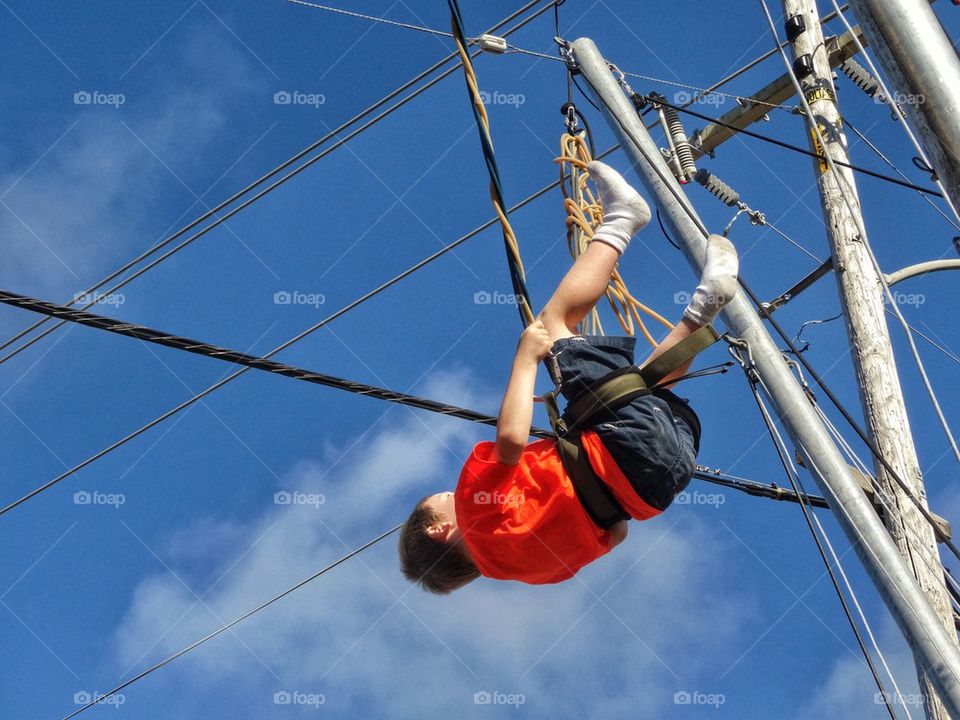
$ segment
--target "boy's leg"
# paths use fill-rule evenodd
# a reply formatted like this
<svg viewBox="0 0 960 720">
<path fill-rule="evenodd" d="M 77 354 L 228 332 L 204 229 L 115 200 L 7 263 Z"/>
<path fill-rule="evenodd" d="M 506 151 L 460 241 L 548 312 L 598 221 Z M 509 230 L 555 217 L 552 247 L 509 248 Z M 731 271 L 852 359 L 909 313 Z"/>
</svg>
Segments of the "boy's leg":
<svg viewBox="0 0 960 720">
<path fill-rule="evenodd" d="M 646 362 L 647 363 L 668 350 L 700 328 L 713 320 L 719 312 L 733 297 L 737 291 L 738 259 L 735 247 L 728 239 L 718 235 L 711 235 L 708 239 L 706 260 L 702 277 L 681 320 L 653 352 Z M 663 378 L 669 387 L 669 380 L 680 377 L 687 372 L 693 360 L 692 359 Z"/>
<path fill-rule="evenodd" d="M 576 334 L 576 327 L 592 309 L 605 291 L 614 268 L 633 235 L 649 223 L 650 213 L 645 201 L 616 171 L 602 163 L 595 161 L 588 165 L 588 169 L 594 179 L 605 210 L 602 224 L 597 230 L 592 240 L 565 276 L 538 317 L 544 324 L 551 338 L 555 340 Z"/>
<path fill-rule="evenodd" d="M 538 317 L 544 324 L 552 340 L 568 337 L 576 334 L 576 327 L 593 308 L 605 291 L 620 255 L 612 246 L 603 243 L 591 242 L 566 274 L 541 312 Z"/>
</svg>

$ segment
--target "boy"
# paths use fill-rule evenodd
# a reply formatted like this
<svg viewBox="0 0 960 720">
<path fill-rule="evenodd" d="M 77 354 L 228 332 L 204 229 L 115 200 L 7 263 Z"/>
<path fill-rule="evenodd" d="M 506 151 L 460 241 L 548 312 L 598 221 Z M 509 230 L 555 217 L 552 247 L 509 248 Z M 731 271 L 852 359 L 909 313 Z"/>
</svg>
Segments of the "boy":
<svg viewBox="0 0 960 720">
<path fill-rule="evenodd" d="M 521 335 L 498 418 L 496 441 L 478 443 L 463 468 L 455 491 L 430 495 L 417 504 L 401 533 L 399 547 L 404 576 L 432 592 L 445 595 L 481 575 L 536 584 L 555 583 L 572 577 L 579 569 L 623 541 L 628 530 L 623 519 L 605 529 L 596 524 L 578 498 L 558 454 L 555 439 L 528 443 L 533 413 L 534 384 L 539 363 L 548 359 L 560 391 L 569 402 L 595 381 L 616 368 L 633 365 L 633 337 L 577 336 L 577 326 L 603 295 L 612 272 L 633 235 L 649 223 L 650 211 L 644 199 L 613 169 L 596 160 L 588 165 L 605 210 L 602 224 L 535 321 Z M 690 482 L 699 446 L 699 419 L 686 403 L 667 389 L 657 388 L 600 417 L 580 438 L 595 475 L 606 485 L 626 515 L 642 521 L 660 514 Z M 713 234 L 709 239 L 703 276 L 682 318 L 650 357 L 655 358 L 712 320 L 737 291 L 738 257 L 728 239 Z M 687 372 L 689 361 L 666 376 L 667 383 Z"/>
</svg>

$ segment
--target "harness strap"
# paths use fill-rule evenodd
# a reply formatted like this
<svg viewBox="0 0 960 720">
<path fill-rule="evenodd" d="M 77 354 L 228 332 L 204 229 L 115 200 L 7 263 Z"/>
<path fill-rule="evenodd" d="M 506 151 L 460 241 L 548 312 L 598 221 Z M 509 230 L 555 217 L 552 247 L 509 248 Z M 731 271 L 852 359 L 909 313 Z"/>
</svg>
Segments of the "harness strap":
<svg viewBox="0 0 960 720">
<path fill-rule="evenodd" d="M 578 499 L 591 519 L 601 528 L 608 529 L 618 522 L 629 518 L 607 485 L 597 477 L 582 446 L 579 432 L 571 437 L 561 430 L 555 391 L 543 397 L 551 424 L 557 432 L 557 450 Z"/>
<path fill-rule="evenodd" d="M 718 340 L 719 336 L 710 324 L 702 327 L 647 364 L 642 367 L 630 366 L 619 368 L 605 375 L 592 384 L 578 397 L 571 401 L 560 419 L 566 432 L 571 433 L 584 426 L 602 409 L 616 409 L 657 386 L 664 378 Z"/>
<path fill-rule="evenodd" d="M 721 338 L 712 325 L 708 324 L 703 326 L 639 369 L 648 386 L 652 388 L 657 385 L 668 375 L 717 341 Z"/>
<path fill-rule="evenodd" d="M 612 371 L 589 386 L 580 396 L 569 402 L 563 415 L 559 413 L 556 390 L 543 397 L 550 422 L 557 436 L 558 452 L 580 502 L 597 525 L 605 529 L 628 517 L 608 486 L 595 474 L 580 440 L 581 431 L 600 410 L 617 408 L 648 392 L 672 372 L 718 340 L 719 335 L 710 324 L 702 327 L 643 367 L 629 366 Z"/>
</svg>

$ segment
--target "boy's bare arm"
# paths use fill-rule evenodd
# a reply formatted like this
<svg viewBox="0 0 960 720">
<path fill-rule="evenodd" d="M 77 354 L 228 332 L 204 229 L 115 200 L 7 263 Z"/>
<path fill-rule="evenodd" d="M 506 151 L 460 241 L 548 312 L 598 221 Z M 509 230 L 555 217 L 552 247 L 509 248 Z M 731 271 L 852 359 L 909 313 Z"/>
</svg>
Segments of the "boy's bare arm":
<svg viewBox="0 0 960 720">
<path fill-rule="evenodd" d="M 514 465 L 518 463 L 529 438 L 533 412 L 533 400 L 536 376 L 539 363 L 549 352 L 552 345 L 549 335 L 540 321 L 535 321 L 522 334 L 513 363 L 509 382 L 503 400 L 498 418 L 496 442 L 497 461 L 509 465 Z"/>
</svg>

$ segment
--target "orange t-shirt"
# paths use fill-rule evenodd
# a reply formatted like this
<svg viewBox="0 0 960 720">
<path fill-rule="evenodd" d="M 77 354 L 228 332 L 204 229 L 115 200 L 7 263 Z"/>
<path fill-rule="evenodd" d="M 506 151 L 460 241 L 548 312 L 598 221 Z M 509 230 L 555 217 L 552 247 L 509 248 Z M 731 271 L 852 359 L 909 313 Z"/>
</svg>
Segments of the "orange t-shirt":
<svg viewBox="0 0 960 720">
<path fill-rule="evenodd" d="M 570 578 L 582 567 L 611 550 L 611 534 L 595 524 L 582 506 L 564 469 L 554 440 L 540 440 L 527 446 L 516 466 L 496 462 L 494 442 L 482 442 L 475 446 L 461 473 L 455 493 L 456 517 L 465 543 L 480 573 L 491 578 L 517 580 L 533 584 L 555 583 Z M 587 431 L 582 434 L 583 446 L 596 474 L 606 482 L 626 512 L 636 519 L 646 519 L 660 513 L 639 497 L 595 433 Z"/>
</svg>

